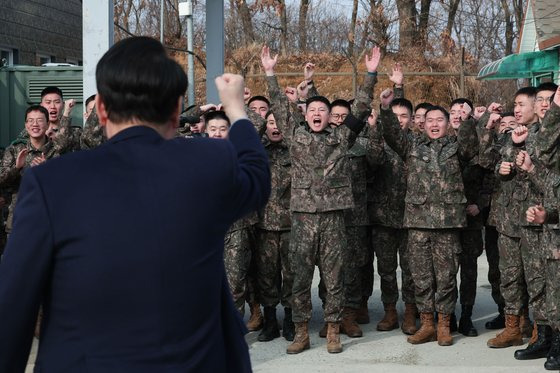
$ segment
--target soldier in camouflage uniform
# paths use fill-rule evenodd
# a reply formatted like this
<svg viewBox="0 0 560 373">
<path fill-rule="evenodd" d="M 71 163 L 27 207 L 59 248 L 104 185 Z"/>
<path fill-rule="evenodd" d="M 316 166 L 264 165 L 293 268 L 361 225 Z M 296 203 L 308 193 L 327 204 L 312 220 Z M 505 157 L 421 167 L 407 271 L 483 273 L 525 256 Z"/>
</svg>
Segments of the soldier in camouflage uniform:
<svg viewBox="0 0 560 373">
<path fill-rule="evenodd" d="M 97 115 L 96 108 L 94 107 L 91 113 L 86 120 L 85 124 L 80 137 L 80 145 L 81 149 L 92 149 L 104 143 L 107 139 L 105 131 L 105 127 L 99 123 L 99 119 Z"/>
<path fill-rule="evenodd" d="M 407 193 L 405 199 L 404 225 L 408 230 L 408 249 L 410 257 L 410 265 L 415 287 L 416 303 L 421 314 L 421 328 L 406 340 L 410 343 L 417 344 L 435 340 L 434 311 L 438 311 L 439 317 L 437 335 L 438 344 L 445 346 L 451 345 L 453 341 L 449 328 L 451 315 L 454 311 L 456 300 L 456 279 L 461 249 L 459 229 L 466 226 L 466 200 L 459 161 L 469 161 L 478 153 L 478 141 L 474 125 L 471 121 L 465 122 L 460 126 L 456 137 L 447 135 L 449 116 L 445 109 L 435 106 L 427 110 L 425 134 L 412 139 L 402 131 L 394 114 L 389 109 L 389 104 L 392 99 L 392 93 L 389 89 L 381 94 L 382 107 L 380 116 L 385 140 L 405 162 L 407 166 Z M 462 120 L 466 119 L 462 113 Z"/>
<path fill-rule="evenodd" d="M 311 317 L 311 286 L 315 264 L 318 264 L 327 291 L 325 305 L 325 320 L 328 324 L 327 339 L 327 350 L 331 353 L 342 352 L 339 334 L 340 311 L 343 303 L 342 270 L 341 259 L 346 246 L 346 235 L 343 210 L 354 206 L 347 164 L 347 153 L 354 143 L 364 124 L 372 98 L 372 88 L 377 76 L 376 70 L 380 55 L 379 49 L 375 47 L 371 57 L 366 55 L 366 63 L 369 73 L 353 105 L 354 113 L 359 114 L 357 119 L 351 112 L 342 125 L 334 128 L 329 127 L 330 104 L 326 98 L 318 96 L 307 99 L 306 116 L 306 123 L 296 123 L 292 120 L 287 122 L 279 121 L 277 123 L 289 147 L 292 164 L 292 182 L 290 208 L 292 212 L 292 232 L 290 244 L 290 253 L 291 265 L 294 275 L 293 296 L 293 320 L 296 324 L 296 335 L 293 342 L 287 349 L 287 353 L 299 353 L 310 347 L 308 331 L 308 322 Z M 271 99 L 276 102 L 283 94 L 280 90 L 274 73 L 277 57 L 273 58 L 265 45 L 261 56 L 263 67 L 265 71 Z"/>
<path fill-rule="evenodd" d="M 396 303 L 399 297 L 396 274 L 398 256 L 401 268 L 402 284 L 402 298 L 405 304 L 405 313 L 402 327 L 403 333 L 411 335 L 416 333 L 416 315 L 417 311 L 414 293 L 414 285 L 409 265 L 409 256 L 407 252 L 407 230 L 403 228 L 404 203 L 406 191 L 406 181 L 407 175 L 406 166 L 403 160 L 382 138 L 382 130 L 375 125 L 370 128 L 370 139 L 368 145 L 368 163 L 374 172 L 372 188 L 368 194 L 368 210 L 373 227 L 372 232 L 373 247 L 377 256 L 378 272 L 381 278 L 381 296 L 385 311 L 385 317 L 377 324 L 377 329 L 383 331 L 391 330 L 398 327 L 398 317 L 396 309 Z M 403 133 L 412 140 L 413 136 L 409 129 L 412 110 L 412 104 L 404 98 L 395 98 L 391 103 L 391 109 L 396 116 Z M 387 116 L 381 117 L 386 120 Z"/>
</svg>

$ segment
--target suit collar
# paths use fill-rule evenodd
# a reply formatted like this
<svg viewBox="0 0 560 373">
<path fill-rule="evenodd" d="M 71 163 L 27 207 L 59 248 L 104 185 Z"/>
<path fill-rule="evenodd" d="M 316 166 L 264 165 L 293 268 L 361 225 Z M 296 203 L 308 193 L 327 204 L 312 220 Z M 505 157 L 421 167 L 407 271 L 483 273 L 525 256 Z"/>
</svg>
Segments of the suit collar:
<svg viewBox="0 0 560 373">
<path fill-rule="evenodd" d="M 107 141 L 109 143 L 115 143 L 133 138 L 140 137 L 145 137 L 162 138 L 158 132 L 154 129 L 150 127 L 142 125 L 136 125 L 125 129 L 119 132 Z"/>
</svg>

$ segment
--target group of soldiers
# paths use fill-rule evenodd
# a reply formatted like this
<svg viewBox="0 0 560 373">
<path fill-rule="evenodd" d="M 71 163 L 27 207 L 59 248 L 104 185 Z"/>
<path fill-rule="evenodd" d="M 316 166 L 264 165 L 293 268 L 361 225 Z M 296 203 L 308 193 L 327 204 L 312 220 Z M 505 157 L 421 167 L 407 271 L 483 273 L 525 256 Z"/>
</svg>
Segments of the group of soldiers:
<svg viewBox="0 0 560 373">
<path fill-rule="evenodd" d="M 320 95 L 313 82 L 314 64 L 304 65 L 304 79 L 297 87 L 281 89 L 274 71 L 277 60 L 265 45 L 261 55 L 269 96 L 254 96 L 246 89 L 247 111 L 268 152 L 273 190 L 266 208 L 234 223 L 225 238 L 224 260 L 233 301 L 242 316 L 247 301 L 251 315 L 247 324 L 249 331 L 261 330 L 257 340 L 266 342 L 281 336 L 275 309 L 280 303 L 284 308 L 282 335 L 289 342 L 287 353 L 296 354 L 310 348 L 308 324 L 312 314 L 311 289 L 315 265 L 320 272 L 319 294 L 324 312 L 324 325 L 318 334 L 326 339 L 328 353 L 341 353 L 340 332 L 355 338 L 363 335 L 360 325 L 369 323 L 368 301 L 373 291 L 374 257 L 377 263 L 384 314 L 376 327 L 380 332 L 401 328 L 412 345 L 434 341 L 443 346 L 452 345 L 454 331 L 473 337 L 479 335 L 471 320 L 476 295 L 477 259 L 485 249 L 489 265 L 488 277 L 499 313 L 485 328 L 504 330 L 486 343 L 492 348 L 523 345 L 523 337 L 530 338 L 527 348 L 515 351 L 515 359 L 547 358 L 545 369 L 560 369 L 560 291 L 556 279 L 560 256 L 560 232 L 557 191 L 560 184 L 558 145 L 560 134 L 560 92 L 554 82 L 520 89 L 513 97 L 513 112 L 505 112 L 505 105 L 497 103 L 476 107 L 466 98 L 453 99 L 448 108 L 425 102 L 415 105 L 405 98 L 402 68 L 397 63 L 389 77 L 394 86 L 381 92 L 379 110 L 371 109 L 381 51 L 375 47 L 365 58 L 366 76 L 353 101 L 338 99 L 331 101 Z M 24 170 L 67 152 L 96 147 L 107 140 L 94 109 L 95 97 L 87 99 L 84 128 L 71 126 L 70 113 L 75 101 L 63 99 L 63 93 L 56 87 L 46 87 L 41 96 L 41 104 L 27 108 L 24 131 L 4 152 L 0 174 L 0 187 L 5 193 L 2 202 L 10 207 L 4 230 L 9 234 L 20 179 Z M 194 138 L 203 136 L 227 141 L 230 122 L 219 105 L 208 104 L 189 108 L 182 116 L 177 136 Z M 404 307 L 403 321 L 399 324 L 397 270 L 400 264 L 402 278 L 400 291 Z M 462 307 L 459 321 L 454 316 L 458 296 Z"/>
</svg>

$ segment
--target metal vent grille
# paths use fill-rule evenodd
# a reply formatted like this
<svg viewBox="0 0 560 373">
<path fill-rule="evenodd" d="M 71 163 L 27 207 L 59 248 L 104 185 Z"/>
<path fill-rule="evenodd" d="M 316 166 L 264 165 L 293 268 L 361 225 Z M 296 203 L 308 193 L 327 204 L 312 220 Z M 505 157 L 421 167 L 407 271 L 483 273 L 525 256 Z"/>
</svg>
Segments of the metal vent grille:
<svg viewBox="0 0 560 373">
<path fill-rule="evenodd" d="M 27 84 L 27 97 L 28 103 L 39 103 L 41 100 L 41 91 L 48 86 L 56 86 L 62 90 L 65 99 L 74 99 L 78 102 L 82 102 L 83 98 L 83 85 L 81 77 L 67 77 L 53 76 L 51 77 L 30 77 Z"/>
</svg>

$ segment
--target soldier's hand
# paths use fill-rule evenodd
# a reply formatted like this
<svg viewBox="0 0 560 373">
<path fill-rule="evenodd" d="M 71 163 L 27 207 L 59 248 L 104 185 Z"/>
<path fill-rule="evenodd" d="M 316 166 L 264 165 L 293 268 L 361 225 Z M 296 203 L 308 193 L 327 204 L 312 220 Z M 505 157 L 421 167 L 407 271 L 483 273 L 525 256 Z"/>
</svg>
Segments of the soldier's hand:
<svg viewBox="0 0 560 373">
<path fill-rule="evenodd" d="M 269 76 L 273 76 L 274 74 L 274 68 L 277 62 L 278 57 L 278 53 L 273 59 L 270 54 L 270 50 L 268 46 L 264 45 L 261 52 L 261 59 L 262 65 L 266 75 Z"/>
<path fill-rule="evenodd" d="M 528 128 L 525 126 L 521 126 L 522 125 L 519 126 L 513 130 L 511 135 L 512 137 L 512 141 L 517 144 L 519 144 L 524 143 L 528 136 Z"/>
<path fill-rule="evenodd" d="M 524 171 L 528 172 L 532 172 L 534 168 L 534 165 L 528 152 L 523 150 L 524 151 L 520 151 L 516 157 L 516 165 L 521 169 Z"/>
<path fill-rule="evenodd" d="M 298 84 L 297 89 L 297 93 L 299 98 L 303 100 L 307 99 L 308 94 L 309 90 L 309 87 L 306 80 L 305 80 Z"/>
<path fill-rule="evenodd" d="M 498 114 L 502 113 L 503 109 L 503 105 L 502 104 L 493 102 L 493 103 L 490 104 L 488 108 L 488 111 L 492 113 L 498 113 Z"/>
<path fill-rule="evenodd" d="M 307 82 L 311 81 L 313 77 L 315 69 L 315 64 L 309 62 L 305 64 L 304 69 L 304 80 Z"/>
<path fill-rule="evenodd" d="M 372 109 L 370 114 L 367 119 L 368 124 L 371 128 L 375 128 L 377 124 L 378 113 L 377 113 L 375 109 Z"/>
<path fill-rule="evenodd" d="M 381 58 L 381 54 L 380 49 L 378 46 L 376 46 L 372 48 L 371 55 L 370 55 L 366 53 L 365 58 L 365 63 L 367 70 L 367 71 L 372 73 L 377 71 L 377 68 Z"/>
<path fill-rule="evenodd" d="M 41 154 L 41 156 L 34 157 L 31 162 L 31 166 L 33 167 L 45 162 L 46 160 L 46 159 L 44 155 L 45 154 Z"/>
<path fill-rule="evenodd" d="M 391 76 L 390 74 L 389 76 L 389 80 L 393 82 L 396 86 L 402 86 L 404 78 L 404 75 L 402 71 L 402 67 L 400 63 L 396 63 L 393 67 Z"/>
<path fill-rule="evenodd" d="M 394 93 L 392 89 L 386 89 L 380 94 L 380 98 L 381 104 L 382 109 L 389 109 L 389 106 L 394 97 Z"/>
<path fill-rule="evenodd" d="M 69 99 L 64 101 L 64 111 L 63 116 L 68 117 L 71 115 L 72 110 L 74 107 L 76 102 L 75 99 Z"/>
<path fill-rule="evenodd" d="M 553 102 L 558 106 L 560 106 L 560 86 L 559 86 L 556 91 L 554 95 L 554 97 Z"/>
<path fill-rule="evenodd" d="M 240 75 L 226 73 L 215 78 L 215 83 L 225 112 L 232 124 L 239 119 L 247 118 L 247 115 L 245 111 L 245 105 L 243 97 L 244 95 L 244 78 Z"/>
<path fill-rule="evenodd" d="M 245 87 L 244 90 L 244 100 L 247 105 L 249 100 L 252 97 L 251 90 L 247 87 Z"/>
<path fill-rule="evenodd" d="M 547 216 L 546 211 L 543 206 L 539 205 L 535 205 L 537 206 L 532 206 L 527 209 L 526 214 L 526 218 L 527 222 L 537 224 L 544 224 L 545 221 Z"/>
<path fill-rule="evenodd" d="M 460 112 L 461 114 L 461 120 L 464 121 L 468 120 L 472 111 L 472 108 L 466 103 L 462 103 L 461 106 Z"/>
<path fill-rule="evenodd" d="M 25 166 L 25 162 L 28 151 L 27 149 L 22 149 L 18 154 L 16 158 L 16 161 L 15 166 L 17 169 L 21 169 Z"/>
<path fill-rule="evenodd" d="M 200 110 L 203 112 L 206 112 L 212 110 L 218 110 L 216 105 L 211 103 L 210 103 L 200 106 Z"/>
<path fill-rule="evenodd" d="M 499 174 L 502 175 L 507 175 L 511 174 L 513 167 L 513 163 L 511 162 L 502 162 L 500 165 L 499 170 Z"/>
<path fill-rule="evenodd" d="M 479 207 L 475 204 L 471 204 L 466 207 L 466 211 L 467 215 L 472 216 L 477 216 L 480 212 Z"/>
<path fill-rule="evenodd" d="M 482 106 L 479 106 L 474 109 L 473 117 L 477 120 L 479 120 L 486 111 L 486 107 Z"/>
<path fill-rule="evenodd" d="M 292 87 L 286 87 L 285 89 L 285 93 L 288 98 L 289 101 L 294 103 L 297 102 L 298 95 L 297 93 L 297 89 Z"/>
<path fill-rule="evenodd" d="M 490 130 L 494 129 L 498 125 L 499 125 L 501 119 L 501 115 L 497 113 L 491 113 L 489 117 L 488 121 L 485 127 Z"/>
</svg>

